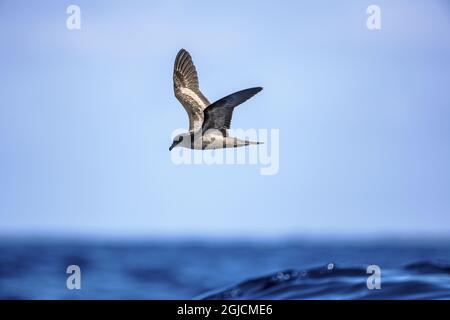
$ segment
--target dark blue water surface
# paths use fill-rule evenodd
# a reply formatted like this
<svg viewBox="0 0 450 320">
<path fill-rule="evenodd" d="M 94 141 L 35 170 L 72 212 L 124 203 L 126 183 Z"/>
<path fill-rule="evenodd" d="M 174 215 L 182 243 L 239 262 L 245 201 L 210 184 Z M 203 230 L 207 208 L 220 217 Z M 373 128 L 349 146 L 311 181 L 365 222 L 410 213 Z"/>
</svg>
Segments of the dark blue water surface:
<svg viewBox="0 0 450 320">
<path fill-rule="evenodd" d="M 109 241 L 15 240 L 0 240 L 0 298 L 5 299 L 450 299 L 450 241 L 341 241 L 321 241 L 257 242 L 209 243 L 203 242 Z M 66 269 L 68 265 L 78 265 L 81 269 L 81 290 L 68 290 L 66 286 Z M 368 275 L 366 268 L 370 265 L 378 265 L 381 269 L 381 290 L 369 290 L 366 283 Z"/>
</svg>

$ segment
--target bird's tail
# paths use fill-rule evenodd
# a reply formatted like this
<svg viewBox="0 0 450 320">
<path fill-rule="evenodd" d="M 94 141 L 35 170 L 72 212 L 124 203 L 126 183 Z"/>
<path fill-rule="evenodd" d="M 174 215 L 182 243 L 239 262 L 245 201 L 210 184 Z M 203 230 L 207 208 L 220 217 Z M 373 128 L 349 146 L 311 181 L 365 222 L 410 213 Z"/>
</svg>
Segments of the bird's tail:
<svg viewBox="0 0 450 320">
<path fill-rule="evenodd" d="M 250 141 L 246 140 L 245 143 L 245 145 L 255 145 L 264 144 L 264 142 L 256 141 Z"/>
</svg>

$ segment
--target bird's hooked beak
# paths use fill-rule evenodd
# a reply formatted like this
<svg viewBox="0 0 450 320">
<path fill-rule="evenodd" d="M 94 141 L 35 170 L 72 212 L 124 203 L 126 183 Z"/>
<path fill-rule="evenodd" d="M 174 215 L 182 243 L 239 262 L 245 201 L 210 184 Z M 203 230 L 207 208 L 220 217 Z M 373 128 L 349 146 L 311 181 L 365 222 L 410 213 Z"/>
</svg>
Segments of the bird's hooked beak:
<svg viewBox="0 0 450 320">
<path fill-rule="evenodd" d="M 172 145 L 169 147 L 169 151 L 173 151 L 171 150 L 179 143 L 177 141 L 173 141 Z"/>
</svg>

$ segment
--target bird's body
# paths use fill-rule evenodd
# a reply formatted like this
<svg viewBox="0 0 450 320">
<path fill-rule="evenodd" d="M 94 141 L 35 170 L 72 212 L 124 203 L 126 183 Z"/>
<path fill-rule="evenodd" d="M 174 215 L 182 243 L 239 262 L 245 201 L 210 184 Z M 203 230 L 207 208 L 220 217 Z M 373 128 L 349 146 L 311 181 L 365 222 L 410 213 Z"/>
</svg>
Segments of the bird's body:
<svg viewBox="0 0 450 320">
<path fill-rule="evenodd" d="M 260 142 L 255 142 L 229 137 L 227 131 L 230 127 L 232 115 L 234 108 L 247 100 L 263 89 L 260 87 L 246 89 L 227 96 L 211 104 L 199 89 L 199 83 L 196 69 L 189 54 L 186 50 L 181 49 L 177 55 L 175 60 L 173 78 L 175 96 L 180 102 L 188 114 L 189 120 L 189 132 L 175 137 L 172 146 L 168 149 L 171 150 L 175 147 L 182 147 L 194 149 L 212 149 L 236 147 L 244 146 L 252 144 L 260 144 Z"/>
<path fill-rule="evenodd" d="M 197 133 L 193 132 L 180 135 L 182 141 L 176 147 L 181 147 L 200 150 L 207 150 L 225 148 L 233 148 L 255 144 L 259 144 L 262 142 L 256 142 L 244 140 L 234 137 L 225 136 L 220 132 L 213 132 L 202 134 L 199 130 Z"/>
</svg>

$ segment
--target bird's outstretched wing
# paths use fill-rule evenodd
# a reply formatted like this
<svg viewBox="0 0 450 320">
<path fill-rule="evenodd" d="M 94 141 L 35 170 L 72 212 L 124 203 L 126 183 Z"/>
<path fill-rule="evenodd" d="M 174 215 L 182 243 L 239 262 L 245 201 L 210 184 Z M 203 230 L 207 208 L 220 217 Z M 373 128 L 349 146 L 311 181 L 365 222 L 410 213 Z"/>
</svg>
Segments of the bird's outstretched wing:
<svg viewBox="0 0 450 320">
<path fill-rule="evenodd" d="M 175 95 L 187 112 L 189 117 L 189 131 L 195 131 L 202 128 L 203 118 L 204 117 L 203 110 L 210 104 L 206 97 L 200 92 L 197 72 L 190 55 L 186 50 L 182 49 L 178 53 L 175 59 L 173 77 Z"/>
<path fill-rule="evenodd" d="M 252 97 L 264 88 L 259 87 L 255 87 L 236 92 L 225 97 L 215 102 L 207 107 L 204 111 L 204 120 L 202 128 L 203 133 L 211 129 L 220 130 L 224 136 L 228 135 L 226 130 L 230 128 L 231 121 L 234 108 Z"/>
</svg>

